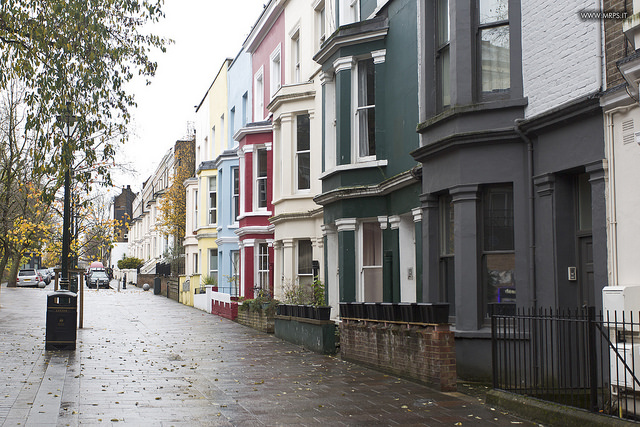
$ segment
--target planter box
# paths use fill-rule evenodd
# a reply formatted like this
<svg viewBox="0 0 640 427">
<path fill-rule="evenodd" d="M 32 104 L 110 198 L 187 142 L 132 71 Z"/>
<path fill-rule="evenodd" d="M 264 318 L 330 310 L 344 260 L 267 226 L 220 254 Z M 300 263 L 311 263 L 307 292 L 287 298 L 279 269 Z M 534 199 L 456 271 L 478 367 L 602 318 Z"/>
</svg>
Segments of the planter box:
<svg viewBox="0 0 640 427">
<path fill-rule="evenodd" d="M 317 320 L 326 321 L 330 320 L 331 308 L 330 306 L 316 306 L 318 307 L 314 307 L 314 318 Z"/>
<path fill-rule="evenodd" d="M 352 307 L 351 303 L 341 302 L 339 304 L 339 314 L 341 318 L 351 318 L 353 317 L 352 312 Z"/>
<path fill-rule="evenodd" d="M 353 302 L 355 303 L 351 303 L 353 308 L 353 317 L 355 318 L 362 319 L 366 319 L 365 303 L 359 302 Z"/>
<path fill-rule="evenodd" d="M 449 303 L 432 303 L 430 313 L 429 323 L 442 324 L 449 322 Z"/>
<path fill-rule="evenodd" d="M 416 303 L 399 303 L 400 315 L 400 321 L 405 322 L 419 322 L 419 314 L 417 317 L 416 314 L 418 314 L 416 307 L 415 309 Z"/>
</svg>

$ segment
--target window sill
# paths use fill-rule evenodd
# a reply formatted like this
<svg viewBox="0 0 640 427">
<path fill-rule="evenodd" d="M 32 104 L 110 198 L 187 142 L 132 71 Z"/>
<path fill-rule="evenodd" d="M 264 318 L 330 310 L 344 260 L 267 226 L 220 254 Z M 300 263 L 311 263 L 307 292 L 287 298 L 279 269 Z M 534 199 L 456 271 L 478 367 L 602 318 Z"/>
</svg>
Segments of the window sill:
<svg viewBox="0 0 640 427">
<path fill-rule="evenodd" d="M 387 166 L 388 162 L 387 160 L 373 160 L 375 161 L 370 161 L 354 163 L 343 165 L 339 165 L 334 168 L 324 172 L 319 177 L 321 180 L 329 177 L 335 174 L 346 171 L 363 169 L 368 168 L 375 168 Z"/>
<path fill-rule="evenodd" d="M 421 123 L 418 124 L 416 132 L 421 133 L 430 127 L 462 114 L 472 113 L 482 111 L 498 110 L 501 109 L 527 106 L 528 102 L 527 98 L 518 98 L 520 99 L 498 100 L 486 101 L 465 105 L 456 105 L 452 106 Z"/>
</svg>

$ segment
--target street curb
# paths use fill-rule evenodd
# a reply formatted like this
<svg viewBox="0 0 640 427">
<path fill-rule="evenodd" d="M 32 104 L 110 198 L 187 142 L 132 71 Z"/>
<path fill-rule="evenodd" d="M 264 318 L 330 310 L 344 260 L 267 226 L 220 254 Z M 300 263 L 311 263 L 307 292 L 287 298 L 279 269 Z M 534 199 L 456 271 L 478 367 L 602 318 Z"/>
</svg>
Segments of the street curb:
<svg viewBox="0 0 640 427">
<path fill-rule="evenodd" d="M 629 426 L 638 424 L 622 419 L 600 414 L 594 414 L 587 411 L 540 400 L 535 398 L 518 395 L 497 390 L 489 390 L 486 395 L 486 403 L 489 405 L 497 406 L 521 417 L 548 426 L 578 427 L 597 426 Z"/>
</svg>

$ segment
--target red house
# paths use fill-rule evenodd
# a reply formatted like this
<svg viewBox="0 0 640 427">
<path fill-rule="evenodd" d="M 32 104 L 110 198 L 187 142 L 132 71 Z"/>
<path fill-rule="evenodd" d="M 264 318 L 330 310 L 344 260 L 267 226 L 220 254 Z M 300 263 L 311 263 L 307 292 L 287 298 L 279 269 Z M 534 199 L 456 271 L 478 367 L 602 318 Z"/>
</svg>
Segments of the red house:
<svg viewBox="0 0 640 427">
<path fill-rule="evenodd" d="M 252 299 L 260 290 L 273 295 L 273 230 L 268 220 L 273 214 L 272 196 L 273 176 L 273 129 L 267 106 L 275 93 L 280 89 L 283 80 L 284 48 L 285 32 L 283 6 L 281 1 L 271 1 L 259 19 L 245 43 L 244 47 L 252 56 L 252 107 L 253 121 L 237 132 L 235 138 L 239 143 L 240 175 L 240 206 L 239 227 L 236 233 L 239 237 L 240 257 L 240 278 L 241 296 Z"/>
</svg>

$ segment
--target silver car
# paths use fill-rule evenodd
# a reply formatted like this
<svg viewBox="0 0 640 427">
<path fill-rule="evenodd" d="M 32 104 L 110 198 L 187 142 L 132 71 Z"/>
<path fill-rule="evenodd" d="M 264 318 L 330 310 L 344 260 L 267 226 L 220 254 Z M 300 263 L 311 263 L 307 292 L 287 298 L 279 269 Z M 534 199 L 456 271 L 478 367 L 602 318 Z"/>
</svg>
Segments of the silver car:
<svg viewBox="0 0 640 427">
<path fill-rule="evenodd" d="M 17 286 L 37 286 L 42 288 L 46 286 L 45 282 L 43 280 L 42 275 L 38 273 L 36 269 L 23 269 L 19 271 L 16 281 Z"/>
<path fill-rule="evenodd" d="M 89 276 L 87 284 L 89 288 L 95 288 L 99 287 L 97 286 L 109 289 L 109 277 L 105 271 L 92 271 Z"/>
</svg>

